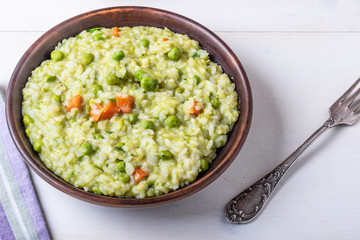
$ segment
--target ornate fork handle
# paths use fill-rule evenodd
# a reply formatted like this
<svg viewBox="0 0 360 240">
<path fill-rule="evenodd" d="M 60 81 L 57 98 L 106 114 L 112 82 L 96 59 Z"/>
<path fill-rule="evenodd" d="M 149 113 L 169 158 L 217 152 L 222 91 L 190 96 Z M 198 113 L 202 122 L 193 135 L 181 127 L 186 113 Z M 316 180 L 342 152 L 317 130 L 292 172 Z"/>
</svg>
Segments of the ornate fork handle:
<svg viewBox="0 0 360 240">
<path fill-rule="evenodd" d="M 273 191 L 279 182 L 288 170 L 294 163 L 301 153 L 317 139 L 327 129 L 337 125 L 332 117 L 330 118 L 317 130 L 294 152 L 271 172 L 251 186 L 242 192 L 237 196 L 229 202 L 226 208 L 226 218 L 229 222 L 234 223 L 246 223 L 254 219 L 261 211 L 267 202 Z"/>
</svg>

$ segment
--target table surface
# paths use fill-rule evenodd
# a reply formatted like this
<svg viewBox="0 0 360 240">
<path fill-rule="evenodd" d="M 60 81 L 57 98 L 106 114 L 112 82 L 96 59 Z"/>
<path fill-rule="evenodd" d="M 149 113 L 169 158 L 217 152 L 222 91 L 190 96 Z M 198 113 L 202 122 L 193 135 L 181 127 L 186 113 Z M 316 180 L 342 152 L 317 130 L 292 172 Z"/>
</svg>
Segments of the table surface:
<svg viewBox="0 0 360 240">
<path fill-rule="evenodd" d="M 304 153 L 281 185 L 265 210 L 256 221 L 246 225 L 231 225 L 224 220 L 224 207 L 229 200 L 272 169 L 293 151 L 316 129 L 328 118 L 327 109 L 360 74 L 360 2 L 356 0 L 341 1 L 331 0 L 284 0 L 270 1 L 266 0 L 198 1 L 189 0 L 175 1 L 154 1 L 150 0 L 136 1 L 96 0 L 78 1 L 64 0 L 56 2 L 43 0 L 33 1 L 0 1 L 0 86 L 5 89 L 17 62 L 29 46 L 47 30 L 66 19 L 89 10 L 120 5 L 134 5 L 156 7 L 176 12 L 197 21 L 216 33 L 233 49 L 247 72 L 253 92 L 254 110 L 252 125 L 247 141 L 231 167 L 220 177 L 205 189 L 183 200 L 160 207 L 136 210 L 128 209 L 114 209 L 89 204 L 71 197 L 53 188 L 32 172 L 33 181 L 52 237 L 56 239 L 207 239 L 352 239 L 360 237 L 360 214 L 359 160 L 360 125 L 330 129 L 308 150 Z"/>
</svg>

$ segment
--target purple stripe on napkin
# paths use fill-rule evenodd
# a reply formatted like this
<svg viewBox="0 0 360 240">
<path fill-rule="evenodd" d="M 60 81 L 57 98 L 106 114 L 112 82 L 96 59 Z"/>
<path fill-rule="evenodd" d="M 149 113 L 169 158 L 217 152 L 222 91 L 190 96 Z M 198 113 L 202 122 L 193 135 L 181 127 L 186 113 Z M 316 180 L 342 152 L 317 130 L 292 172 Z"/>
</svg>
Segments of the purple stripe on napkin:
<svg viewBox="0 0 360 240">
<path fill-rule="evenodd" d="M 7 240 L 11 240 L 15 239 L 13 232 L 7 219 L 5 212 L 1 203 L 0 201 L 0 225 L 2 228 L 0 232 L 0 239 Z"/>
<path fill-rule="evenodd" d="M 30 179 L 28 171 L 22 157 L 14 145 L 11 138 L 6 124 L 4 121 L 0 121 L 0 135 L 3 141 L 4 146 L 13 169 L 14 174 L 20 189 L 21 193 L 33 222 L 35 228 L 39 235 L 39 239 L 50 239 L 47 230 L 46 225 L 44 221 L 40 207 L 39 207 L 35 192 Z M 4 111 L 2 107 L 0 107 L 0 119 L 5 119 L 5 115 Z"/>
<path fill-rule="evenodd" d="M 3 161 L 9 161 L 3 164 L 4 170 L 10 176 L 15 176 L 12 178 L 7 179 L 13 181 L 9 184 L 14 187 L 13 191 L 17 206 L 20 210 L 21 220 L 25 226 L 27 231 L 30 235 L 30 239 L 48 240 L 50 237 L 40 208 L 34 188 L 32 184 L 28 170 L 22 157 L 15 146 L 13 142 L 7 127 L 4 107 L 3 102 L 3 96 L 0 96 L 0 136 L 6 152 L 7 158 L 5 157 Z M 4 210 L 8 214 L 13 213 L 9 208 Z M 4 231 L 4 226 L 0 224 L 0 232 Z M 10 229 L 11 224 L 9 224 L 9 228 L 12 233 L 15 233 Z M 0 239 L 8 239 L 4 238 L 0 237 Z M 5 218 L 6 214 L 4 214 Z M 8 219 L 6 219 L 7 223 Z"/>
</svg>

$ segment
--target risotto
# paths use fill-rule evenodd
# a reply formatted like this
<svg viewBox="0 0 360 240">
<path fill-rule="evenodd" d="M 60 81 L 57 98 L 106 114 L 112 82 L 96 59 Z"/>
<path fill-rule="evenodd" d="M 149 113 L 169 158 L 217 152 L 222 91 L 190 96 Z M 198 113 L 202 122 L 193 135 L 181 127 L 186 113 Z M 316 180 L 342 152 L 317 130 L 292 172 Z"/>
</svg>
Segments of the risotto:
<svg viewBox="0 0 360 240">
<path fill-rule="evenodd" d="M 65 39 L 59 43 L 51 54 L 51 59 L 43 61 L 40 66 L 33 70 L 23 91 L 22 113 L 27 135 L 44 164 L 57 175 L 73 185 L 88 191 L 109 196 L 142 198 L 164 194 L 184 186 L 196 180 L 199 173 L 207 170 L 212 161 L 216 156 L 216 149 L 227 143 L 227 135 L 239 117 L 238 98 L 234 85 L 219 65 L 211 61 L 207 52 L 199 47 L 199 43 L 182 34 L 177 34 L 167 29 L 140 26 L 134 27 L 95 28 L 82 31 L 79 35 Z"/>
</svg>

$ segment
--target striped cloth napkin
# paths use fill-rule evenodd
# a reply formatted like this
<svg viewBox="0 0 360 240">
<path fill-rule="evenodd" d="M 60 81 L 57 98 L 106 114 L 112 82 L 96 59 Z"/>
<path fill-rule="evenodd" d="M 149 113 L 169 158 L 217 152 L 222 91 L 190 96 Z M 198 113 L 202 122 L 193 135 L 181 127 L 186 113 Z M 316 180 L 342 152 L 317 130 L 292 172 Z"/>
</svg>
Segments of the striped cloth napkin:
<svg viewBox="0 0 360 240">
<path fill-rule="evenodd" d="M 25 239 L 33 240 L 34 239 L 50 239 L 48 231 L 31 181 L 27 167 L 12 140 L 6 124 L 5 113 L 5 105 L 3 92 L 0 90 L 0 240 Z"/>
</svg>

